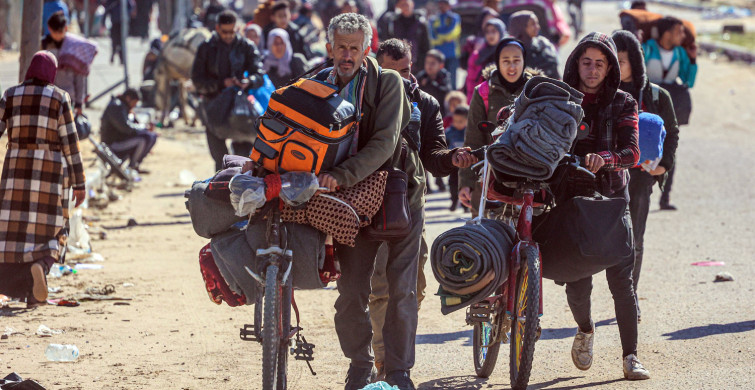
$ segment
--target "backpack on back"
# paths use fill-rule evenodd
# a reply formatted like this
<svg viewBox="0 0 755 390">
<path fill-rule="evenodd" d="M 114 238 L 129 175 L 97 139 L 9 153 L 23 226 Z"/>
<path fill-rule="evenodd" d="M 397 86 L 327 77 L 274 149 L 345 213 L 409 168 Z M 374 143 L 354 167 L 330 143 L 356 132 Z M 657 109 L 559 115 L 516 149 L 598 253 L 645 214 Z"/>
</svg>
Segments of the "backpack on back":
<svg viewBox="0 0 755 390">
<path fill-rule="evenodd" d="M 294 171 L 303 171 L 316 173 L 332 168 L 347 159 L 360 115 L 354 105 L 340 97 L 336 86 L 323 81 L 312 79 L 302 78 L 292 84 L 281 88 L 272 93 L 266 113 L 257 120 L 257 137 L 250 158 L 269 171 L 279 173 Z"/>
</svg>

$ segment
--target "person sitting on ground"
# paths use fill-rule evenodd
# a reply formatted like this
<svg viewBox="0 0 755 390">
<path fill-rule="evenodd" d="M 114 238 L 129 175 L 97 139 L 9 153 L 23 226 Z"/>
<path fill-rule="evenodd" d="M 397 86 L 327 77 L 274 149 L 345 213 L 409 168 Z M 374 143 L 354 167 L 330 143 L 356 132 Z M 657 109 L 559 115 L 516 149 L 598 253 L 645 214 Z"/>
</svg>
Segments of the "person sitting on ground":
<svg viewBox="0 0 755 390">
<path fill-rule="evenodd" d="M 291 12 L 287 1 L 282 1 L 275 4 L 272 8 L 271 21 L 263 30 L 263 36 L 268 37 L 270 32 L 275 28 L 281 28 L 288 32 L 292 48 L 294 53 L 298 53 L 303 55 L 308 59 L 312 58 L 313 54 L 310 48 L 305 44 L 303 36 L 301 35 L 299 26 L 295 24 L 291 21 Z M 267 40 L 265 49 L 270 50 L 271 41 Z"/>
<path fill-rule="evenodd" d="M 446 96 L 443 102 L 444 107 L 447 114 L 443 119 L 443 124 L 444 128 L 448 128 L 452 123 L 453 118 L 451 114 L 455 111 L 456 107 L 461 105 L 468 106 L 466 95 L 462 92 L 457 90 L 455 91 L 450 91 Z"/>
<path fill-rule="evenodd" d="M 115 154 L 121 158 L 129 160 L 129 167 L 142 174 L 150 173 L 141 167 L 141 163 L 156 143 L 157 136 L 152 125 L 141 124 L 131 119 L 131 113 L 141 99 L 140 91 L 130 87 L 121 96 L 114 96 L 104 111 L 101 121 L 101 139 Z"/>
<path fill-rule="evenodd" d="M 632 276 L 635 294 L 637 298 L 637 291 L 643 259 L 644 245 L 644 237 L 653 186 L 657 182 L 663 189 L 667 173 L 673 168 L 679 136 L 679 131 L 671 97 L 668 92 L 655 84 L 648 82 L 641 45 L 635 35 L 630 32 L 621 30 L 614 32 L 612 36 L 617 48 L 619 64 L 621 69 L 621 80 L 620 89 L 631 94 L 638 102 L 639 110 L 659 115 L 663 119 L 666 136 L 663 143 L 663 155 L 658 167 L 648 172 L 639 166 L 629 169 L 630 178 L 629 183 L 630 211 L 631 215 L 635 249 L 634 266 Z M 641 311 L 637 300 L 638 322 L 641 318 Z"/>
<path fill-rule="evenodd" d="M 76 115 L 81 115 L 86 96 L 86 86 L 87 76 L 77 73 L 71 68 L 64 67 L 57 70 L 56 74 L 55 85 L 66 91 L 69 95 L 74 105 L 74 110 Z M 58 11 L 49 18 L 47 24 L 49 32 L 42 41 L 41 46 L 43 50 L 50 51 L 57 58 L 64 41 L 68 32 L 68 21 L 65 15 L 62 11 Z"/>
<path fill-rule="evenodd" d="M 443 53 L 436 49 L 432 49 L 426 54 L 424 69 L 417 74 L 416 78 L 421 89 L 435 98 L 439 102 L 444 102 L 446 96 L 453 88 L 451 81 L 451 74 L 444 68 L 446 59 Z M 446 113 L 445 107 L 441 105 L 441 115 L 445 117 Z"/>
<path fill-rule="evenodd" d="M 467 65 L 466 92 L 468 101 L 471 102 L 475 88 L 483 81 L 483 71 L 488 64 L 496 62 L 494 56 L 497 46 L 505 36 L 506 32 L 506 26 L 500 19 L 494 18 L 490 18 L 486 23 L 483 29 L 484 33 L 484 44 L 476 49 L 469 58 Z"/>
<path fill-rule="evenodd" d="M 526 61 L 528 66 L 541 70 L 547 76 L 556 79 L 560 79 L 558 59 L 558 52 L 554 45 L 546 38 L 539 35 L 540 31 L 540 26 L 537 17 L 534 12 L 525 10 L 516 12 L 511 15 L 508 24 L 508 33 L 513 37 L 523 42 L 527 55 Z"/>
<path fill-rule="evenodd" d="M 269 34 L 266 39 L 269 47 L 269 52 L 263 63 L 263 69 L 267 74 L 276 89 L 285 86 L 290 82 L 292 78 L 300 76 L 305 72 L 307 60 L 302 54 L 293 52 L 288 32 L 279 28 L 274 28 Z"/>
<path fill-rule="evenodd" d="M 84 171 L 74 121 L 74 116 L 67 93 L 54 85 L 57 63 L 55 56 L 46 51 L 39 51 L 33 57 L 23 83 L 7 89 L 0 100 L 0 135 L 7 131 L 7 145 L 0 184 L 0 276 L 0 294 L 26 300 L 29 307 L 45 303 L 48 294 L 46 275 L 55 262 L 60 261 L 66 244 L 69 201 L 74 200 L 77 208 L 86 198 Z M 69 187 L 73 187 L 73 198 L 69 198 Z"/>
<path fill-rule="evenodd" d="M 567 59 L 563 81 L 583 93 L 584 97 L 581 105 L 584 111 L 584 121 L 589 129 L 589 134 L 583 139 L 574 142 L 574 154 L 584 159 L 586 168 L 595 174 L 596 178 L 575 170 L 567 171 L 566 189 L 564 194 L 554 194 L 558 197 L 593 196 L 597 192 L 606 197 L 621 198 L 629 201 L 627 186 L 629 179 L 628 169 L 634 167 L 639 160 L 637 103 L 630 94 L 618 89 L 621 81 L 620 67 L 613 40 L 606 34 L 594 32 L 584 37 Z M 649 379 L 650 375 L 637 358 L 638 329 L 636 301 L 632 283 L 634 256 L 630 256 L 615 265 L 606 269 L 606 277 L 614 302 L 616 320 L 621 341 L 624 377 L 631 380 Z M 571 350 L 572 361 L 579 370 L 587 370 L 592 366 L 595 329 L 591 314 L 592 275 L 574 282 L 566 283 L 567 300 L 578 329 Z"/>
<path fill-rule="evenodd" d="M 382 68 L 396 70 L 405 79 L 404 87 L 411 101 L 416 104 L 420 112 L 419 140 L 421 144 L 418 151 L 407 144 L 406 166 L 395 166 L 408 174 L 408 190 L 409 210 L 411 214 L 411 233 L 401 240 L 387 242 L 378 251 L 369 285 L 372 289 L 369 300 L 370 316 L 373 332 L 373 348 L 379 380 L 384 376 L 389 384 L 398 386 L 400 390 L 414 389 L 409 373 L 413 365 L 414 340 L 405 337 L 416 333 L 417 311 L 425 296 L 426 281 L 424 273 L 424 266 L 428 258 L 428 246 L 426 240 L 423 211 L 425 202 L 426 169 L 436 177 L 443 177 L 452 173 L 458 168 L 468 168 L 477 161 L 470 153 L 470 148 L 448 149 L 439 111 L 441 105 L 431 96 L 420 89 L 410 70 L 412 66 L 411 47 L 406 40 L 390 39 L 381 43 L 376 58 Z M 398 267 L 405 268 L 404 277 L 409 277 L 410 272 L 414 273 L 415 288 L 411 297 L 404 292 L 396 293 L 396 288 L 391 289 L 391 283 L 406 286 L 408 279 L 393 280 L 389 275 Z M 388 341 L 388 337 L 395 337 L 398 333 L 400 343 Z M 418 239 L 420 244 L 417 251 L 411 251 Z"/>
</svg>

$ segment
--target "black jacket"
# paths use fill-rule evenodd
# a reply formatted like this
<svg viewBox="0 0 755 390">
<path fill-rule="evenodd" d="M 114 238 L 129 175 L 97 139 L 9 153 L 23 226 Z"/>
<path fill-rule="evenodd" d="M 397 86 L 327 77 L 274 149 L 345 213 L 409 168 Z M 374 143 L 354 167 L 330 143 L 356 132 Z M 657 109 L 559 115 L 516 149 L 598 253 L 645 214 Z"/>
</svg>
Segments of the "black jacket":
<svg viewBox="0 0 755 390">
<path fill-rule="evenodd" d="M 125 141 L 132 138 L 137 135 L 139 131 L 146 130 L 146 126 L 130 120 L 129 117 L 129 109 L 125 103 L 118 97 L 113 97 L 111 101 L 106 108 L 101 119 L 101 141 L 108 145 L 117 142 Z"/>
<path fill-rule="evenodd" d="M 671 97 L 668 91 L 649 82 L 646 73 L 646 68 L 641 44 L 633 34 L 627 31 L 617 31 L 612 34 L 618 52 L 627 51 L 633 78 L 633 83 L 620 83 L 622 90 L 631 94 L 638 103 L 639 110 L 659 115 L 663 119 L 666 132 L 663 147 L 663 156 L 659 164 L 665 168 L 667 172 L 674 166 L 675 156 L 679 138 L 679 129 Z M 669 173 L 655 177 L 662 189 L 668 174 Z M 659 88 L 657 102 L 653 97 L 652 86 Z"/>
<path fill-rule="evenodd" d="M 387 31 L 378 33 L 381 41 L 393 38 L 404 39 L 411 43 L 412 49 L 412 58 L 413 62 L 412 69 L 414 75 L 424 68 L 424 61 L 426 53 L 431 49 L 429 33 L 427 23 L 424 17 L 420 14 L 416 13 L 410 17 L 404 17 L 402 14 L 398 13 L 392 16 L 384 27 Z"/>
<path fill-rule="evenodd" d="M 277 67 L 272 67 L 268 70 L 267 74 L 276 89 L 287 85 L 293 77 L 301 76 L 307 70 L 306 59 L 301 53 L 294 53 L 291 60 L 290 67 L 290 73 L 283 76 L 278 75 Z"/>
<path fill-rule="evenodd" d="M 440 113 L 440 104 L 434 97 L 419 88 L 415 82 L 405 80 L 405 88 L 412 102 L 416 102 L 421 113 L 420 128 L 420 136 L 421 144 L 419 153 L 420 159 L 425 169 L 437 177 L 442 177 L 450 175 L 454 170 L 452 159 L 455 149 L 451 150 L 448 149 L 442 117 Z"/>
<path fill-rule="evenodd" d="M 441 69 L 436 78 L 436 80 L 431 80 L 427 73 L 423 70 L 418 73 L 416 77 L 419 85 L 422 90 L 432 96 L 440 105 L 441 116 L 445 117 L 448 113 L 445 112 L 445 108 L 443 104 L 446 96 L 453 88 L 451 84 L 451 75 L 449 71 L 445 69 Z"/>
<path fill-rule="evenodd" d="M 250 88 L 257 88 L 263 85 L 262 73 L 263 75 L 261 56 L 254 43 L 237 34 L 230 45 L 224 43 L 215 32 L 211 37 L 199 46 L 192 69 L 191 79 L 198 93 L 210 99 L 218 95 L 224 88 L 224 79 L 236 76 L 240 81 L 244 76 L 244 71 L 249 72 Z"/>
</svg>

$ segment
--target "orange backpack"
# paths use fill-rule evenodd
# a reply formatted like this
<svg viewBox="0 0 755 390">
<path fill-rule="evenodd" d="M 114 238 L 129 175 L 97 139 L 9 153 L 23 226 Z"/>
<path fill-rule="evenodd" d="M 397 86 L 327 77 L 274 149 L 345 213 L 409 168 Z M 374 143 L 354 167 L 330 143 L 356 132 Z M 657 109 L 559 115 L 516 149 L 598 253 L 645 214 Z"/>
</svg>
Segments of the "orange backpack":
<svg viewBox="0 0 755 390">
<path fill-rule="evenodd" d="M 317 174 L 322 170 L 327 170 L 341 163 L 348 157 L 359 118 L 358 110 L 350 103 L 339 96 L 337 86 L 313 79 L 302 78 L 294 83 L 276 90 L 271 96 L 267 110 L 257 121 L 257 136 L 250 158 L 269 171 L 279 173 L 294 171 L 305 171 Z"/>
</svg>

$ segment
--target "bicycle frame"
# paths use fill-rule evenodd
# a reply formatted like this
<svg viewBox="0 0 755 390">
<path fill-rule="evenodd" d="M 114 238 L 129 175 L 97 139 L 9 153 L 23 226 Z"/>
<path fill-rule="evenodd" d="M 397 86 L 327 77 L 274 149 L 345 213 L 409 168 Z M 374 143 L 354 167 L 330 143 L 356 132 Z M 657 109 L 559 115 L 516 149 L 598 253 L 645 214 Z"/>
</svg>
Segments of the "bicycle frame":
<svg viewBox="0 0 755 390">
<path fill-rule="evenodd" d="M 513 318 L 515 294 L 510 292 L 516 291 L 517 275 L 521 266 L 521 251 L 528 246 L 533 246 L 539 251 L 539 247 L 532 237 L 532 220 L 534 213 L 534 196 L 535 190 L 540 188 L 540 184 L 527 180 L 520 185 L 523 194 L 521 208 L 516 225 L 517 241 L 508 259 L 509 273 L 507 281 L 500 286 L 495 295 L 486 299 L 491 317 L 497 321 L 504 312 L 503 308 L 505 303 L 505 315 L 499 328 L 499 334 L 494 337 L 490 344 L 501 342 L 511 327 L 511 322 Z M 487 195 L 490 183 L 491 168 L 487 156 L 483 159 L 482 192 L 479 207 L 479 215 L 469 222 L 480 224 L 488 200 Z M 539 315 L 543 315 L 543 303 L 542 294 L 540 294 L 539 307 Z"/>
</svg>

